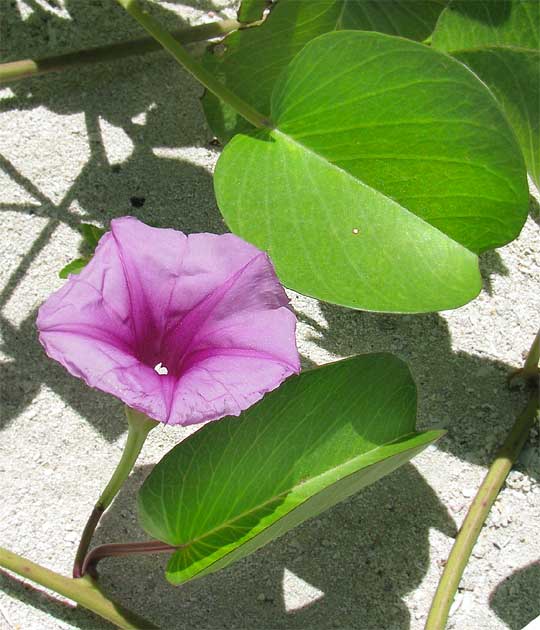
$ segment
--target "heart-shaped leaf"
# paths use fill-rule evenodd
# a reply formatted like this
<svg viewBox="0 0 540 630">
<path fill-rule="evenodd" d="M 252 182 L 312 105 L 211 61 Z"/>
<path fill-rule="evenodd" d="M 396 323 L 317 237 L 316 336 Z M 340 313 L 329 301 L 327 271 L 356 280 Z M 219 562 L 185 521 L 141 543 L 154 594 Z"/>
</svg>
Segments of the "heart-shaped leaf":
<svg viewBox="0 0 540 630">
<path fill-rule="evenodd" d="M 476 254 L 509 242 L 518 234 L 527 216 L 528 190 L 523 159 L 514 135 L 491 92 L 462 64 L 421 44 L 376 33 L 350 31 L 326 34 L 309 43 L 285 70 L 272 95 L 271 115 L 275 129 L 235 137 L 225 149 L 217 164 L 214 181 L 219 208 L 232 231 L 270 253 L 282 282 L 297 291 L 346 306 L 376 311 L 417 312 L 456 308 L 477 296 L 481 286 Z"/>
<path fill-rule="evenodd" d="M 540 51 L 498 46 L 472 50 L 458 51 L 453 55 L 474 71 L 490 88 L 501 105 L 519 140 L 528 171 L 536 185 L 540 190 Z"/>
<path fill-rule="evenodd" d="M 167 579 L 176 584 L 213 572 L 254 551 L 303 521 L 319 513 L 403 464 L 440 436 L 441 431 L 415 432 L 416 388 L 406 365 L 390 354 L 358 356 L 303 373 L 290 379 L 237 419 L 230 418 L 207 425 L 169 452 L 150 474 L 140 490 L 139 506 L 142 525 L 149 534 L 179 548 L 170 559 L 167 569 Z"/>
<path fill-rule="evenodd" d="M 537 50 L 540 45 L 540 3 L 536 0 L 455 0 L 442 12 L 432 37 L 432 46 L 448 52 L 490 46 L 510 46 Z"/>
<path fill-rule="evenodd" d="M 377 0 L 311 0 L 307 2 L 295 0 L 279 0 L 261 26 L 235 32 L 226 38 L 223 44 L 207 53 L 204 59 L 205 66 L 235 93 L 263 113 L 269 112 L 272 90 L 281 72 L 301 49 L 310 41 L 321 34 L 340 29 L 353 29 L 375 31 L 421 40 L 430 35 L 445 4 L 445 0 L 394 0 L 388 3 Z M 215 135 L 223 141 L 230 139 L 235 133 L 249 131 L 252 127 L 211 93 L 206 93 L 203 99 L 203 106 L 210 126 Z M 257 15 L 257 8 L 248 4 L 243 10 L 243 17 L 253 10 L 252 16 Z"/>
<path fill-rule="evenodd" d="M 536 185 L 540 187 L 540 3 L 527 1 L 485 1 L 465 2 L 461 0 L 451 4 L 442 14 L 433 35 L 433 46 L 451 53 L 468 66 L 489 86 L 499 101 L 519 140 L 529 172 Z"/>
</svg>

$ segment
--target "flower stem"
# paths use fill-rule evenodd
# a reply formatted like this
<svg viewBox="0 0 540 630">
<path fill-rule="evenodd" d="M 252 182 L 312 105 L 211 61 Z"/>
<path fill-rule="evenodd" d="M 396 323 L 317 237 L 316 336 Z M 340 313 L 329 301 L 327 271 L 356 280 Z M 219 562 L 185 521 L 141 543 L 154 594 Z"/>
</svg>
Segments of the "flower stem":
<svg viewBox="0 0 540 630">
<path fill-rule="evenodd" d="M 150 430 L 158 423 L 145 415 L 128 407 L 125 407 L 129 427 L 127 439 L 122 456 L 110 480 L 95 506 L 84 528 L 74 562 L 73 573 L 73 578 L 79 578 L 83 576 L 83 562 L 88 550 L 94 532 L 102 515 L 114 498 L 128 477 L 139 455 Z"/>
<path fill-rule="evenodd" d="M 38 59 L 26 59 L 0 64 L 0 85 L 25 78 L 41 75 L 52 72 L 62 71 L 69 68 L 87 64 L 116 60 L 135 55 L 150 53 L 161 49 L 161 45 L 153 38 L 145 38 L 124 42 Z M 196 26 L 170 33 L 173 38 L 184 44 L 212 39 L 250 25 L 242 25 L 234 19 L 229 19 Z"/>
<path fill-rule="evenodd" d="M 176 60 L 184 68 L 206 88 L 231 107 L 246 120 L 258 128 L 271 128 L 273 123 L 259 112 L 216 79 L 214 75 L 192 57 L 187 52 L 179 42 L 145 11 L 140 8 L 135 0 L 117 0 L 122 7 L 148 31 Z"/>
<path fill-rule="evenodd" d="M 532 388 L 527 406 L 517 419 L 491 466 L 469 509 L 450 554 L 435 594 L 425 627 L 426 630 L 444 630 L 452 602 L 473 549 L 488 514 L 505 480 L 520 452 L 536 419 L 540 404 L 538 384 Z"/>
<path fill-rule="evenodd" d="M 0 566 L 74 601 L 114 624 L 118 628 L 145 630 L 157 628 L 153 624 L 105 596 L 93 579 L 87 577 L 80 579 L 72 579 L 61 575 L 12 552 L 0 547 Z"/>
<path fill-rule="evenodd" d="M 83 574 L 94 572 L 97 565 L 100 560 L 110 557 L 118 557 L 132 555 L 154 553 L 172 553 L 180 547 L 173 546 L 158 540 L 153 541 L 148 541 L 129 543 L 124 543 L 106 544 L 96 547 L 89 552 L 85 558 L 83 563 L 82 570 Z"/>
</svg>

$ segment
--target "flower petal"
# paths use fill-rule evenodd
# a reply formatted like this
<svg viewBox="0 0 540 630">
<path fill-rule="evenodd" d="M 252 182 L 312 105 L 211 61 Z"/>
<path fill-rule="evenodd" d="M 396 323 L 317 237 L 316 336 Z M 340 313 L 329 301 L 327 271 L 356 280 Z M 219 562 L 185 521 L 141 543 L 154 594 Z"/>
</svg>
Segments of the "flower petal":
<svg viewBox="0 0 540 630">
<path fill-rule="evenodd" d="M 49 355 L 91 386 L 113 394 L 129 405 L 160 421 L 176 424 L 189 424 L 218 418 L 228 414 L 237 415 L 292 373 L 299 371 L 299 359 L 294 336 L 296 320 L 267 255 L 233 235 L 196 234 L 187 236 L 175 230 L 151 228 L 131 217 L 125 217 L 111 222 L 112 231 L 102 238 L 91 262 L 78 276 L 74 276 L 40 308 L 37 322 L 41 341 Z"/>
<path fill-rule="evenodd" d="M 201 356 L 179 380 L 177 384 L 169 419 L 169 423 L 186 425 L 214 419 L 229 415 L 237 416 L 243 411 L 262 398 L 265 393 L 278 387 L 292 372 L 290 366 L 253 351 L 251 355 L 246 351 L 238 352 L 230 351 L 217 353 L 210 352 L 205 356 Z"/>
<path fill-rule="evenodd" d="M 84 335 L 96 341 L 107 340 L 110 345 L 126 350 L 132 346 L 134 339 L 131 317 L 130 301 L 122 268 L 118 263 L 115 243 L 110 233 L 103 236 L 99 244 L 94 257 L 79 275 L 71 275 L 68 281 L 43 304 L 39 310 L 37 321 L 37 326 L 40 332 L 40 338 L 44 344 L 48 332 L 65 332 L 69 334 Z"/>
<path fill-rule="evenodd" d="M 287 308 L 288 299 L 276 276 L 268 256 L 262 252 L 257 252 L 256 255 L 211 292 L 182 319 L 181 325 L 172 330 L 164 340 L 164 344 L 184 348 L 180 361 L 187 362 L 191 354 L 207 348 L 234 348 L 257 349 L 275 357 L 274 360 L 289 365 L 292 374 L 300 369 L 298 354 L 295 343 L 295 315 Z"/>
</svg>

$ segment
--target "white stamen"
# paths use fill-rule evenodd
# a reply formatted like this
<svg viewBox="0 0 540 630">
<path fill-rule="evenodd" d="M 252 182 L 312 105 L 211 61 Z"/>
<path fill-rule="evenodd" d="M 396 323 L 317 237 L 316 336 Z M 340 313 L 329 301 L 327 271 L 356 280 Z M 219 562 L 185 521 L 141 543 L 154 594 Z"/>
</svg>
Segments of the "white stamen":
<svg viewBox="0 0 540 630">
<path fill-rule="evenodd" d="M 154 368 L 155 371 L 160 375 L 166 375 L 168 374 L 168 370 L 164 365 L 163 367 L 162 362 L 159 362 Z"/>
</svg>

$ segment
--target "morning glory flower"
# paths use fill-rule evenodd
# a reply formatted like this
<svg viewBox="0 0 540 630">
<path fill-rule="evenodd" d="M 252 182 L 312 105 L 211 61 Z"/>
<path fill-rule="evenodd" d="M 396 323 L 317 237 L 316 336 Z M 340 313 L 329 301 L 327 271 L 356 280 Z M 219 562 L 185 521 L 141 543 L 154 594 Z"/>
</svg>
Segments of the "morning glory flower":
<svg viewBox="0 0 540 630">
<path fill-rule="evenodd" d="M 296 319 L 267 254 L 232 234 L 218 235 L 204 233 L 187 235 L 179 231 L 149 227 L 131 216 L 111 221 L 111 230 L 102 237 L 91 261 L 78 275 L 71 275 L 64 286 L 52 295 L 40 308 L 37 321 L 40 340 L 48 355 L 59 362 L 73 375 L 82 379 L 90 386 L 112 394 L 130 406 L 161 422 L 184 425 L 214 420 L 227 415 L 238 415 L 301 368 L 295 342 Z"/>
</svg>

